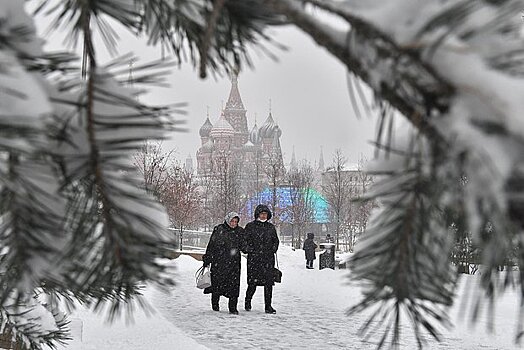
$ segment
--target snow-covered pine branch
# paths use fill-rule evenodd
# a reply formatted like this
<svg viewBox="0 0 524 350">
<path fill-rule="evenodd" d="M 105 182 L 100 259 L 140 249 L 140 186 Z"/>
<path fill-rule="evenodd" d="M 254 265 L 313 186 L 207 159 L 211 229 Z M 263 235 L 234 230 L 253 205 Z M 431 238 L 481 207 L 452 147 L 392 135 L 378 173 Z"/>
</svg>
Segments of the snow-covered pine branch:
<svg viewBox="0 0 524 350">
<path fill-rule="evenodd" d="M 377 100 L 387 102 L 403 114 L 427 140 L 422 148 L 409 141 L 410 135 L 398 135 L 387 147 L 404 156 L 392 166 L 391 161 L 377 161 L 372 170 L 388 177 L 378 186 L 387 186 L 387 191 L 375 192 L 384 207 L 375 213 L 364 243 L 358 249 L 353 265 L 360 279 L 374 281 L 372 289 L 358 309 L 390 298 L 407 309 L 414 321 L 416 331 L 421 323 L 436 337 L 435 328 L 424 322 L 415 306 L 430 301 L 436 306 L 451 302 L 449 288 L 435 289 L 441 285 L 453 285 L 452 278 L 445 273 L 451 268 L 448 260 L 436 259 L 437 255 L 448 256 L 450 247 L 445 237 L 450 217 L 463 217 L 483 253 L 484 274 L 483 283 L 488 297 L 493 298 L 492 289 L 498 284 L 493 273 L 511 248 L 518 244 L 522 245 L 521 231 L 524 226 L 524 202 L 522 198 L 524 175 L 522 163 L 524 126 L 522 122 L 523 50 L 521 11 L 524 7 L 524 2 L 519 0 L 497 1 L 430 1 L 402 0 L 397 1 L 365 0 L 334 1 L 330 0 L 268 0 L 268 5 L 312 37 L 319 45 L 325 48 L 371 88 Z M 396 277 L 403 279 L 413 272 L 426 291 L 440 291 L 440 299 L 433 293 L 419 293 L 419 287 L 404 280 L 410 288 L 396 282 L 384 266 L 392 262 L 404 272 Z M 330 14 L 346 22 L 347 28 L 341 29 L 319 19 L 315 10 Z M 418 309 L 440 321 L 446 315 L 424 307 Z M 409 258 L 413 254 L 426 255 L 434 264 L 425 264 Z M 416 170 L 406 166 L 413 158 L 420 159 Z M 393 341 L 398 342 L 398 327 L 393 327 Z M 393 202 L 390 197 L 397 192 L 404 195 Z M 444 276 L 425 282 L 422 276 Z M 387 245 L 400 237 L 407 241 Z M 425 195 L 422 185 L 429 187 Z M 422 220 L 427 215 L 434 219 Z M 520 253 L 520 266 L 524 256 Z M 394 260 L 382 260 L 386 256 Z M 467 181 L 459 186 L 464 177 Z"/>
<path fill-rule="evenodd" d="M 110 313 L 112 317 L 132 298 L 140 294 L 140 285 L 148 281 L 171 283 L 156 259 L 172 241 L 166 230 L 168 222 L 165 210 L 143 190 L 143 183 L 133 164 L 133 157 L 146 140 L 162 139 L 166 131 L 179 130 L 170 116 L 181 106 L 147 106 L 137 101 L 136 96 L 143 91 L 125 84 L 162 84 L 166 60 L 143 65 L 132 81 L 122 79 L 123 67 L 131 57 L 124 56 L 106 65 L 100 64 L 93 35 L 97 32 L 112 55 L 117 52 L 118 36 L 112 26 L 117 23 L 137 35 L 144 35 L 152 43 L 167 46 L 179 61 L 187 56 L 194 65 L 200 63 L 204 72 L 223 72 L 248 62 L 245 45 L 260 41 L 271 42 L 262 32 L 266 23 L 275 19 L 257 0 L 227 1 L 214 27 L 208 30 L 210 46 L 202 51 L 202 35 L 206 32 L 207 22 L 214 10 L 211 2 L 200 0 L 75 1 L 41 0 L 32 2 L 35 12 L 51 17 L 51 29 L 65 32 L 72 45 L 81 44 L 83 51 L 81 71 L 69 54 L 43 54 L 41 38 L 36 37 L 32 18 L 24 10 L 26 2 L 7 0 L 0 5 L 1 76 L 0 169 L 2 204 L 0 208 L 0 272 L 2 280 L 0 295 L 3 331 L 33 350 L 45 344 L 54 346 L 66 336 L 62 329 L 66 322 L 56 318 L 53 327 L 39 327 L 52 317 L 31 318 L 31 323 L 17 322 L 13 315 L 27 310 L 33 305 L 35 290 L 43 291 L 52 298 L 66 300 L 70 307 L 77 301 L 99 309 L 106 302 L 111 302 Z"/>
<path fill-rule="evenodd" d="M 344 17 L 350 26 L 346 29 L 342 29 L 323 22 L 315 15 L 301 2 L 289 0 L 269 0 L 268 3 L 274 10 L 287 16 L 289 21 L 311 36 L 316 43 L 326 49 L 339 60 L 352 72 L 362 79 L 377 94 L 392 105 L 414 124 L 426 133 L 435 137 L 439 136 L 425 118 L 426 114 L 442 114 L 449 106 L 449 99 L 453 93 L 453 87 L 434 73 L 433 68 L 420 60 L 414 52 L 400 48 L 388 35 L 373 24 L 355 15 L 351 15 L 351 8 L 343 12 L 347 3 L 343 1 L 322 1 L 317 4 L 323 4 L 322 8 L 337 15 L 348 13 Z"/>
<path fill-rule="evenodd" d="M 437 327 L 424 322 L 428 319 L 445 320 L 445 314 L 436 309 L 449 304 L 453 281 L 445 255 L 451 250 L 446 234 L 451 217 L 464 216 L 483 251 L 484 274 L 483 283 L 489 293 L 496 282 L 492 272 L 507 249 L 517 242 L 524 218 L 522 153 L 524 128 L 520 116 L 523 102 L 521 12 L 524 0 L 427 0 L 338 0 L 230 0 L 223 3 L 218 20 L 210 27 L 208 23 L 217 10 L 212 1 L 196 0 L 93 0 L 86 2 L 39 0 L 41 10 L 48 8 L 55 18 L 54 28 L 65 28 L 73 41 L 84 43 L 83 71 L 87 80 L 62 78 L 71 71 L 63 66 L 63 57 L 40 61 L 41 45 L 20 0 L 5 0 L 0 7 L 2 110 L 0 137 L 2 193 L 1 242 L 0 272 L 3 278 L 2 301 L 14 299 L 28 306 L 41 283 L 54 292 L 86 301 L 124 300 L 136 292 L 137 283 L 145 279 L 166 281 L 154 259 L 156 249 L 169 238 L 157 232 L 168 220 L 160 208 L 139 190 L 141 178 L 132 170 L 132 157 L 146 138 L 161 138 L 168 110 L 144 106 L 134 99 L 136 91 L 123 87 L 110 68 L 99 64 L 92 38 L 93 28 L 99 30 L 109 49 L 114 51 L 118 39 L 107 20 L 116 21 L 134 33 L 170 48 L 179 59 L 184 56 L 185 44 L 192 64 L 202 63 L 202 71 L 229 71 L 241 63 L 250 65 L 246 47 L 251 43 L 265 50 L 263 43 L 273 42 L 264 32 L 266 25 L 282 23 L 283 17 L 306 33 L 348 67 L 349 71 L 370 86 L 377 100 L 385 101 L 404 115 L 423 136 L 394 141 L 404 158 L 376 163 L 373 169 L 386 176 L 374 192 L 385 206 L 373 216 L 366 242 L 357 252 L 354 261 L 369 261 L 356 269 L 358 276 L 372 281 L 372 287 L 361 307 L 382 301 L 393 301 L 393 307 L 382 311 L 406 309 L 413 318 L 416 332 L 421 324 L 435 336 Z M 347 22 L 345 30 L 320 21 L 310 9 L 325 11 Z M 394 279 L 390 275 L 392 270 L 381 267 L 385 255 L 391 257 Z M 61 261 L 61 265 L 47 276 L 44 266 Z M 382 235 L 396 244 L 385 245 L 374 235 Z M 62 76 L 57 82 L 44 75 L 52 72 Z M 30 242 L 25 251 L 19 249 L 21 242 Z M 395 327 L 393 341 L 398 341 L 399 327 Z M 30 327 L 23 335 L 35 339 Z M 15 266 L 23 273 L 12 273 Z M 50 199 L 42 206 L 43 197 Z"/>
<path fill-rule="evenodd" d="M 52 109 L 46 90 L 40 83 L 38 74 L 28 71 L 21 58 L 41 56 L 41 41 L 36 37 L 32 19 L 25 13 L 22 2 L 12 0 L 4 2 L 0 8 L 0 30 L 2 34 L 0 85 L 2 96 L 0 107 L 0 176 L 1 180 L 0 195 L 0 274 L 1 278 L 0 299 L 0 319 L 2 331 L 9 330 L 13 338 L 32 348 L 48 342 L 65 340 L 65 320 L 55 318 L 51 310 L 45 308 L 35 300 L 34 291 L 46 276 L 67 241 L 67 237 L 60 229 L 66 201 L 58 194 L 59 184 L 56 168 L 50 160 L 49 151 L 53 145 L 47 137 L 47 125 Z"/>
<path fill-rule="evenodd" d="M 30 349 L 40 348 L 45 344 L 53 346 L 67 338 L 66 321 L 55 308 L 48 309 L 34 299 L 36 290 L 71 298 L 99 308 L 104 302 L 112 302 L 111 314 L 116 315 L 120 306 L 138 294 L 139 284 L 149 280 L 161 283 L 171 283 L 157 261 L 163 246 L 171 243 L 167 230 L 168 222 L 165 210 L 143 191 L 141 181 L 132 162 L 132 157 L 146 139 L 161 139 L 165 130 L 174 130 L 175 125 L 171 120 L 172 108 L 146 106 L 136 101 L 134 90 L 124 87 L 108 69 L 87 63 L 84 67 L 89 80 L 80 80 L 80 69 L 66 68 L 67 56 L 44 56 L 31 19 L 24 10 L 24 2 L 10 0 L 0 6 L 2 41 L 2 80 L 0 151 L 1 204 L 0 209 L 0 273 L 2 284 L 0 291 L 0 317 L 3 332 Z M 93 60 L 95 53 L 93 47 L 89 50 L 89 59 Z M 157 81 L 144 75 L 140 78 L 145 81 Z M 84 11 L 82 18 L 90 18 Z"/>
<path fill-rule="evenodd" d="M 58 343 L 64 344 L 69 338 L 68 321 L 65 314 L 57 307 L 41 300 L 36 296 L 25 303 L 22 304 L 13 300 L 9 300 L 5 302 L 0 310 L 0 332 L 4 335 L 11 335 L 13 340 L 12 344 L 15 348 L 15 344 L 21 345 L 28 349 L 39 348 L 45 344 L 52 348 Z"/>
</svg>

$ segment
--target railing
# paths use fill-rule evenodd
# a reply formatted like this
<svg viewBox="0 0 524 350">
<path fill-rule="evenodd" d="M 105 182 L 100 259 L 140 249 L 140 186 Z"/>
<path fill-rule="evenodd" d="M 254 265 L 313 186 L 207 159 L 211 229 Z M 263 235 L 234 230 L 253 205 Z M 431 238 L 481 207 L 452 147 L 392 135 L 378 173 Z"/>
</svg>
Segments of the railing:
<svg viewBox="0 0 524 350">
<path fill-rule="evenodd" d="M 178 250 L 197 250 L 195 251 L 204 250 L 207 246 L 211 233 L 210 231 L 182 230 L 181 233 L 179 229 L 173 228 L 169 228 L 169 230 L 173 235 L 176 239 L 175 240 L 176 244 L 174 248 Z M 350 251 L 350 243 L 342 239 L 339 242 L 339 251 Z M 280 235 L 279 237 L 281 245 L 291 245 L 291 236 L 287 235 Z M 318 243 L 323 243 L 323 237 L 320 237 L 314 241 Z M 304 238 L 302 237 L 302 243 Z"/>
<path fill-rule="evenodd" d="M 348 242 L 344 240 L 340 240 L 339 243 L 339 247 L 338 251 L 347 252 L 351 251 L 349 248 L 353 246 Z M 279 235 L 280 243 L 280 244 L 290 246 L 292 245 L 292 240 L 290 235 L 281 235 L 280 237 Z M 325 243 L 324 237 L 314 239 L 315 243 L 320 244 Z M 301 250 L 304 241 L 304 237 L 302 237 L 301 240 L 301 246 L 297 248 Z M 295 243 L 297 239 L 297 237 L 296 236 L 295 239 Z"/>
<path fill-rule="evenodd" d="M 175 249 L 180 250 L 198 250 L 196 251 L 204 250 L 207 246 L 211 233 L 206 231 L 184 230 L 180 231 L 179 229 L 169 228 L 169 231 L 172 232 L 176 239 L 176 244 Z"/>
</svg>

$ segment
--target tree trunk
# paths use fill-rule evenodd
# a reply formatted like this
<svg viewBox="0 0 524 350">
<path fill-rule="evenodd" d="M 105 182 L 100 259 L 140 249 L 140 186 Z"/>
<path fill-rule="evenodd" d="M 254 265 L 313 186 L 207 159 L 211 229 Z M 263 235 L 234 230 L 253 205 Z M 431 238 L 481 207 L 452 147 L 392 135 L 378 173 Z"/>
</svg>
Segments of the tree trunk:
<svg viewBox="0 0 524 350">
<path fill-rule="evenodd" d="M 295 236 L 294 229 L 294 225 L 292 222 L 291 227 L 291 246 L 292 248 L 296 248 L 295 245 Z"/>
<path fill-rule="evenodd" d="M 184 250 L 183 249 L 183 227 L 181 224 L 179 231 L 180 248 L 180 251 Z"/>
</svg>

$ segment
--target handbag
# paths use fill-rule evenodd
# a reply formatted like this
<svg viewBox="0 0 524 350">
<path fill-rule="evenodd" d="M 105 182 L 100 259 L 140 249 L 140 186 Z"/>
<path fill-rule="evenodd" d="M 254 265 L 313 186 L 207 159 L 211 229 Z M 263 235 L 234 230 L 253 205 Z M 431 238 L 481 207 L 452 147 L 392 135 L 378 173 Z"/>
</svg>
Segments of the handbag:
<svg viewBox="0 0 524 350">
<path fill-rule="evenodd" d="M 210 268 L 206 266 L 206 267 L 202 266 L 197 270 L 195 274 L 196 280 L 196 287 L 200 289 L 204 289 L 210 287 L 211 285 L 211 277 Z"/>
<path fill-rule="evenodd" d="M 275 254 L 275 258 L 277 266 L 278 267 L 273 267 L 273 279 L 275 283 L 281 283 L 282 279 L 282 273 L 279 269 L 278 260 L 276 253 Z"/>
</svg>

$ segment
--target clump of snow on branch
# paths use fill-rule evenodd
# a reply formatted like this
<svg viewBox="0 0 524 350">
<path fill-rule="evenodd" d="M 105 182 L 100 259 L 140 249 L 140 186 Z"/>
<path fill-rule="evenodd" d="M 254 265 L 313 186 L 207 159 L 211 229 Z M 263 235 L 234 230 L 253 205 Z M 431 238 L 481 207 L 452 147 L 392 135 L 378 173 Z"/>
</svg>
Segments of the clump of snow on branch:
<svg viewBox="0 0 524 350">
<path fill-rule="evenodd" d="M 156 260 L 171 238 L 167 231 L 168 217 L 164 208 L 143 189 L 141 180 L 133 164 L 133 157 L 147 139 L 162 139 L 167 129 L 174 130 L 170 107 L 151 107 L 136 101 L 137 89 L 124 87 L 111 71 L 111 67 L 91 70 L 92 84 L 80 78 L 80 69 L 54 70 L 52 65 L 41 71 L 36 67 L 48 58 L 43 55 L 42 40 L 36 36 L 33 19 L 24 11 L 24 1 L 6 0 L 0 6 L 0 33 L 7 44 L 0 47 L 0 162 L 1 192 L 0 227 L 3 246 L 0 252 L 0 272 L 2 279 L 0 314 L 1 330 L 30 349 L 40 348 L 45 344 L 53 346 L 67 338 L 67 321 L 58 304 L 53 306 L 43 303 L 35 295 L 37 290 L 55 298 L 77 299 L 86 304 L 98 306 L 113 301 L 112 314 L 118 311 L 118 303 L 138 294 L 139 284 L 148 279 L 168 285 L 172 278 Z M 119 1 L 119 8 L 133 9 L 137 2 Z M 93 99 L 88 101 L 88 92 L 92 87 Z M 103 8 L 111 16 L 111 8 Z M 152 75 L 151 82 L 160 79 Z M 147 73 L 140 77 L 149 80 Z"/>
<path fill-rule="evenodd" d="M 524 43 L 520 34 L 522 26 L 519 10 L 524 7 L 524 1 L 512 1 L 506 6 L 490 5 L 483 1 L 474 2 L 433 0 L 421 2 L 414 0 L 386 1 L 356 1 L 343 2 L 342 9 L 368 21 L 392 37 L 399 46 L 406 49 L 413 48 L 422 51 L 422 59 L 457 90 L 448 115 L 432 121 L 453 145 L 456 155 L 466 151 L 469 156 L 466 162 L 465 172 L 468 179 L 466 193 L 472 231 L 479 232 L 481 225 L 477 205 L 479 197 L 489 198 L 491 203 L 496 203 L 494 209 L 503 213 L 508 208 L 505 187 L 514 165 L 521 159 L 523 145 L 520 140 L 524 134 L 524 121 L 522 117 L 524 82 L 522 75 L 510 74 L 496 63 L 522 47 Z M 468 11 L 469 15 L 453 28 L 435 25 L 433 29 L 428 28 L 430 22 L 449 10 Z M 485 125 L 494 125 L 504 131 L 497 134 L 486 130 Z M 511 14 L 508 21 L 500 16 Z"/>
</svg>

